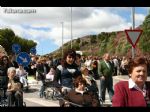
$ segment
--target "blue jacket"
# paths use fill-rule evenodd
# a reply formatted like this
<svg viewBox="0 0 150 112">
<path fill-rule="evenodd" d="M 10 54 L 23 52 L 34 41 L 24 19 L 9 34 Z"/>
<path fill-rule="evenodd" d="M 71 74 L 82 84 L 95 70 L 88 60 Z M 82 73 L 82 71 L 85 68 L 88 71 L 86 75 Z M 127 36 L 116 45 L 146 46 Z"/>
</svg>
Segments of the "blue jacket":
<svg viewBox="0 0 150 112">
<path fill-rule="evenodd" d="M 81 73 L 76 66 L 69 66 L 64 68 L 63 66 L 62 70 L 61 70 L 57 68 L 56 72 L 56 76 L 54 80 L 56 80 L 58 82 L 60 80 L 61 85 L 69 88 L 73 88 L 73 82 L 74 78 L 75 78 L 80 75 L 81 75 Z"/>
</svg>

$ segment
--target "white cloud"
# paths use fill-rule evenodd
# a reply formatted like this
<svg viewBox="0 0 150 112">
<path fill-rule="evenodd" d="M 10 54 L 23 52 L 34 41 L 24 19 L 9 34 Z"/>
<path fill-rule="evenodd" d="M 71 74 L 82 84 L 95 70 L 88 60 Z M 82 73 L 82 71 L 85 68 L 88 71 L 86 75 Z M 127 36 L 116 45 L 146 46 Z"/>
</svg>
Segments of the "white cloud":
<svg viewBox="0 0 150 112">
<path fill-rule="evenodd" d="M 73 23 L 73 29 L 74 35 L 75 37 L 79 37 L 82 33 L 82 36 L 89 34 L 92 32 L 98 33 L 103 32 L 108 32 L 113 31 L 122 30 L 126 28 L 128 28 L 132 25 L 130 23 L 126 21 L 127 20 L 122 17 L 116 14 L 111 13 L 104 10 L 95 10 L 91 15 L 90 17 L 89 15 L 89 18 L 84 19 L 80 21 L 74 22 Z"/>
<path fill-rule="evenodd" d="M 138 25 L 142 24 L 143 20 L 144 22 L 145 16 L 144 14 L 135 14 L 135 21 L 137 26 L 140 26 Z"/>
</svg>

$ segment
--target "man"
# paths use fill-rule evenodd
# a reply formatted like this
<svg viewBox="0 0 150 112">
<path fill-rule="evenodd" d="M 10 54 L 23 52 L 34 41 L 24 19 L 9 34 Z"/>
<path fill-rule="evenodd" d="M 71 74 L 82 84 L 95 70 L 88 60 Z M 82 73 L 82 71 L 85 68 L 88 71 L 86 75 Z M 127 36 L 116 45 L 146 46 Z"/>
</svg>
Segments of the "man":
<svg viewBox="0 0 150 112">
<path fill-rule="evenodd" d="M 111 101 L 112 101 L 112 97 L 114 93 L 113 86 L 113 81 L 112 77 L 113 73 L 113 66 L 110 62 L 109 59 L 110 61 L 110 55 L 109 53 L 105 53 L 103 57 L 103 59 L 98 65 L 98 73 L 100 76 L 100 95 L 101 99 L 105 102 L 105 96 L 106 88 L 107 88 L 110 100 Z"/>
<path fill-rule="evenodd" d="M 45 86 L 45 79 L 46 75 L 49 71 L 50 68 L 49 67 L 47 63 L 46 62 L 46 58 L 44 57 L 42 57 L 38 59 L 37 66 L 36 65 L 37 69 L 36 71 L 37 73 L 37 77 L 39 77 L 40 82 L 40 86 L 41 86 L 39 91 L 39 95 L 41 99 L 42 98 L 44 94 Z"/>
<path fill-rule="evenodd" d="M 117 57 L 118 56 L 114 57 L 112 61 L 113 61 L 114 65 L 114 76 L 117 76 L 118 75 L 118 71 L 117 73 L 119 66 L 119 62 Z"/>
</svg>

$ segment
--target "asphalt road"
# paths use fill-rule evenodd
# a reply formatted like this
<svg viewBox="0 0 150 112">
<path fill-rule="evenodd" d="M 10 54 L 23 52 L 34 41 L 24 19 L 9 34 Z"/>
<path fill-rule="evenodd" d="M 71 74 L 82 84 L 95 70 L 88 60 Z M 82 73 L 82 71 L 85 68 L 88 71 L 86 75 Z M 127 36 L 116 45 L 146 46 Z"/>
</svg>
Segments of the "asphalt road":
<svg viewBox="0 0 150 112">
<path fill-rule="evenodd" d="M 58 107 L 59 106 L 59 102 L 58 101 L 54 101 L 50 100 L 51 99 L 40 98 L 38 94 L 39 92 L 38 93 L 39 89 L 39 86 L 40 88 L 39 84 L 33 84 L 31 85 L 30 83 L 30 87 L 28 91 L 26 92 L 24 92 L 24 101 L 26 102 L 26 106 L 29 107 Z"/>
</svg>

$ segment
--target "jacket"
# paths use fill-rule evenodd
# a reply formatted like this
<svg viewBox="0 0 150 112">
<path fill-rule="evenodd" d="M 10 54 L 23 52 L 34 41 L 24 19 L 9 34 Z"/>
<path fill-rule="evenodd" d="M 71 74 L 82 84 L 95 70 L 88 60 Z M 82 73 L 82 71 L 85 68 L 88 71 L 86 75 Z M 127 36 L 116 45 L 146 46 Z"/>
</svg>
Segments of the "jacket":
<svg viewBox="0 0 150 112">
<path fill-rule="evenodd" d="M 81 75 L 81 73 L 76 66 L 74 66 L 70 65 L 69 67 L 69 65 L 65 68 L 66 67 L 61 67 L 61 71 L 60 68 L 57 68 L 56 70 L 56 74 L 54 78 L 55 81 L 59 82 L 60 80 L 61 85 L 65 87 L 72 88 L 73 88 L 73 79 L 80 75 Z"/>
<path fill-rule="evenodd" d="M 78 92 L 74 89 L 69 92 L 68 93 L 65 97 L 64 99 L 68 101 L 82 106 L 83 107 L 100 107 L 99 98 L 98 100 L 97 96 L 94 96 L 96 95 L 92 93 L 94 92 L 90 92 L 85 90 L 83 93 L 84 94 L 82 94 Z M 74 107 L 74 105 L 70 104 L 71 107 Z M 62 106 L 65 104 L 63 103 L 60 105 Z"/>
<path fill-rule="evenodd" d="M 109 62 L 110 67 L 109 69 L 104 60 L 102 61 L 98 64 L 98 74 L 101 76 L 109 77 L 110 76 L 111 77 L 113 73 L 113 65 Z"/>
<path fill-rule="evenodd" d="M 147 102 L 146 102 L 144 97 L 142 93 L 134 88 L 130 89 L 129 90 L 129 86 L 128 81 L 121 81 L 117 83 L 114 88 L 115 92 L 113 93 L 115 93 L 112 99 L 112 106 L 115 107 L 145 107 L 147 106 Z M 149 99 L 150 102 L 150 82 L 146 82 L 146 86 L 147 96 Z"/>
</svg>

